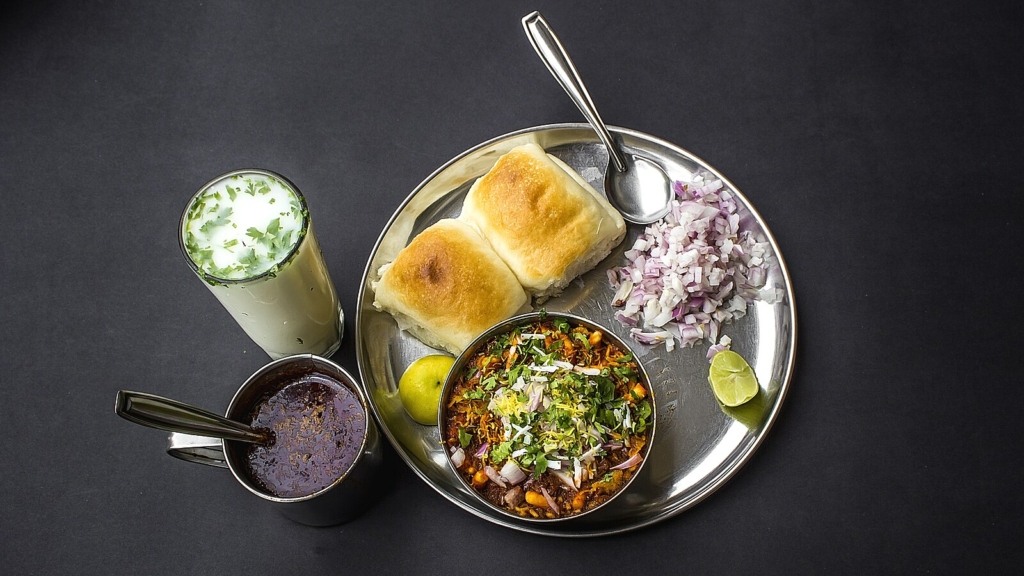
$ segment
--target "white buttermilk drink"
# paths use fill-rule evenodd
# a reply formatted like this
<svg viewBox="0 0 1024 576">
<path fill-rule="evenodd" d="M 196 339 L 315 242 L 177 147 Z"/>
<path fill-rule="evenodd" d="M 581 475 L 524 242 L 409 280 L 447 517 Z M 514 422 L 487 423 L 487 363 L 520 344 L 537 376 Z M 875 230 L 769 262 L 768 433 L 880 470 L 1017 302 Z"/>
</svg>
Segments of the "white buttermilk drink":
<svg viewBox="0 0 1024 576">
<path fill-rule="evenodd" d="M 180 234 L 182 248 L 195 271 L 248 335 L 274 359 L 302 352 L 327 356 L 336 351 L 342 338 L 343 316 L 336 293 L 322 257 L 304 199 L 294 186 L 280 175 L 260 170 L 244 170 L 227 174 L 209 183 L 194 196 L 182 217 Z"/>
</svg>

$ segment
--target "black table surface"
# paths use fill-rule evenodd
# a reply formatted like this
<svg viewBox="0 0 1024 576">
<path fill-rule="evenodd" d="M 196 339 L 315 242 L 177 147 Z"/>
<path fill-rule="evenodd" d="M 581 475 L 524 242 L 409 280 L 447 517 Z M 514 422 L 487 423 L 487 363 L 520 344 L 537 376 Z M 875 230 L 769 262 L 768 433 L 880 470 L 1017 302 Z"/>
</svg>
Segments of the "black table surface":
<svg viewBox="0 0 1024 576">
<path fill-rule="evenodd" d="M 0 8 L 0 408 L 0 574 L 522 573 L 1010 573 L 1022 569 L 1022 376 L 1020 219 L 1024 205 L 1024 18 L 1018 2 L 364 2 L 11 2 Z M 777 238 L 792 275 L 799 315 L 798 354 L 790 392 L 767 440 L 738 474 L 704 502 L 656 525 L 616 536 L 574 540 L 522 534 L 478 519 L 445 500 L 389 451 L 381 492 L 364 515 L 339 527 L 313 529 L 292 523 L 245 491 L 223 470 L 184 463 L 163 455 L 165 433 L 129 424 L 112 413 L 119 388 L 156 393 L 220 411 L 240 382 L 268 360 L 188 269 L 177 245 L 176 225 L 187 198 L 212 176 L 240 167 L 263 167 L 289 176 L 306 195 L 346 317 L 346 339 L 334 359 L 356 372 L 354 311 L 361 275 L 383 225 L 415 186 L 444 162 L 479 142 L 523 127 L 584 120 L 535 55 L 520 26 L 521 16 L 540 8 L 564 42 L 608 123 L 651 133 L 691 151 L 728 176 L 756 206 Z"/>
</svg>

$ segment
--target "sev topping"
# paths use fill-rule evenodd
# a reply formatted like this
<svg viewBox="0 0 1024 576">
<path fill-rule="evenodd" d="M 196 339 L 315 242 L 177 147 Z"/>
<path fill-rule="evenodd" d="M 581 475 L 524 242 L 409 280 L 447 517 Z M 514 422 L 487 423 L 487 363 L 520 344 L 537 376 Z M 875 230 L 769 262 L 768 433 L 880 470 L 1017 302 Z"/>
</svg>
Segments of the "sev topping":
<svg viewBox="0 0 1024 576">
<path fill-rule="evenodd" d="M 491 340 L 467 363 L 448 398 L 442 433 L 450 455 L 463 478 L 491 503 L 524 517 L 555 518 L 575 515 L 603 504 L 626 483 L 638 467 L 654 414 L 633 355 L 603 338 L 602 332 L 571 325 L 563 318 L 543 318 L 517 327 Z"/>
</svg>

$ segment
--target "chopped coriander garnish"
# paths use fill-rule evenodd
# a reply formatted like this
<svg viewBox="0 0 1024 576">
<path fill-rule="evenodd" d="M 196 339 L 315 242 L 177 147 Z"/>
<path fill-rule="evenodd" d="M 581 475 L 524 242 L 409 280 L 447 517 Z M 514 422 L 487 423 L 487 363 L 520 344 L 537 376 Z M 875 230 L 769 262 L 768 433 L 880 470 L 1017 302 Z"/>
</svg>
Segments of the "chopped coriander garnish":
<svg viewBox="0 0 1024 576">
<path fill-rule="evenodd" d="M 536 454 L 534 461 L 535 468 L 534 469 L 534 476 L 538 477 L 546 471 L 548 466 L 548 461 L 544 454 Z"/>
<path fill-rule="evenodd" d="M 490 453 L 490 458 L 492 462 L 503 462 L 508 459 L 511 449 L 511 442 L 506 441 L 493 448 Z"/>
<path fill-rule="evenodd" d="M 305 224 L 308 214 L 293 191 L 278 180 L 257 174 L 241 174 L 214 184 L 198 195 L 186 212 L 183 234 L 186 251 L 206 281 L 216 284 L 215 279 L 243 279 L 265 274 L 272 277 L 296 244 L 302 241 L 306 231 Z M 268 207 L 280 201 L 291 206 L 288 211 L 279 214 Z"/>
<path fill-rule="evenodd" d="M 464 448 L 490 443 L 490 448 L 480 460 L 496 469 L 510 460 L 537 477 L 552 469 L 573 475 L 573 467 L 583 466 L 594 480 L 595 459 L 609 457 L 617 464 L 625 460 L 627 452 L 611 453 L 603 447 L 607 444 L 617 444 L 616 450 L 628 449 L 631 439 L 647 430 L 652 420 L 652 410 L 632 356 L 598 339 L 592 345 L 589 330 L 558 318 L 553 321 L 541 320 L 495 337 L 481 350 L 461 377 L 455 403 L 462 407 L 455 413 L 468 414 L 468 419 L 458 422 L 457 442 Z M 475 431 L 475 438 L 467 433 L 470 428 Z"/>
<path fill-rule="evenodd" d="M 570 333 L 570 326 L 568 322 L 563 318 L 556 318 L 553 322 L 556 328 L 560 331 L 564 333 Z"/>
<path fill-rule="evenodd" d="M 465 428 L 459 426 L 458 431 L 458 437 L 461 447 L 465 448 L 469 446 L 472 440 L 472 435 L 466 432 Z"/>
<path fill-rule="evenodd" d="M 478 390 L 471 390 L 465 393 L 463 397 L 467 399 L 482 399 L 485 394 L 483 390 L 476 389 Z"/>
</svg>

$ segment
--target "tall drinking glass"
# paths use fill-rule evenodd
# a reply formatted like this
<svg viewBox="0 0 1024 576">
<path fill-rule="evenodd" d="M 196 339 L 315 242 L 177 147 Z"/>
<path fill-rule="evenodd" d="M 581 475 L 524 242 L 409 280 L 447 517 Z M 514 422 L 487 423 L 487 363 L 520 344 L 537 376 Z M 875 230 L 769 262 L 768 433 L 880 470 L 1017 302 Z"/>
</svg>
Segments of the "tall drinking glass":
<svg viewBox="0 0 1024 576">
<path fill-rule="evenodd" d="M 338 349 L 343 335 L 343 312 L 323 258 L 304 197 L 296 186 L 281 175 L 266 170 L 247 169 L 230 172 L 211 180 L 192 197 L 181 217 L 179 239 L 186 261 L 253 341 L 274 359 L 301 353 L 329 356 Z"/>
</svg>

